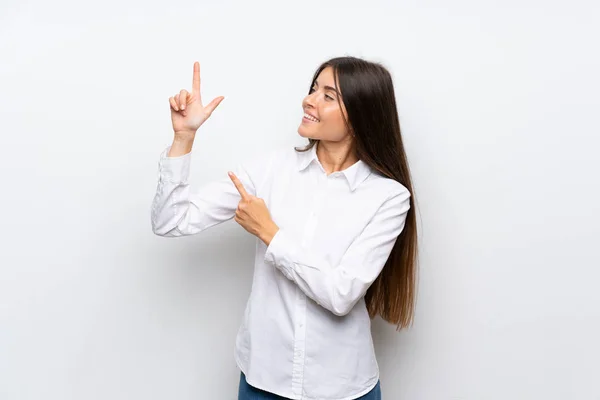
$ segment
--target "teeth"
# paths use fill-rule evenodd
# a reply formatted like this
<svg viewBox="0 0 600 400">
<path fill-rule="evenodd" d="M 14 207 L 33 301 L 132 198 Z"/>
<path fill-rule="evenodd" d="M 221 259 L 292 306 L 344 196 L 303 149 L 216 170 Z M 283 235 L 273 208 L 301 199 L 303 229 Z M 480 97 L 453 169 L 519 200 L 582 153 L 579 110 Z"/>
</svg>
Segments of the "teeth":
<svg viewBox="0 0 600 400">
<path fill-rule="evenodd" d="M 310 120 L 315 122 L 319 122 L 319 120 L 313 117 L 306 113 L 304 113 L 304 117 L 305 117 Z"/>
</svg>

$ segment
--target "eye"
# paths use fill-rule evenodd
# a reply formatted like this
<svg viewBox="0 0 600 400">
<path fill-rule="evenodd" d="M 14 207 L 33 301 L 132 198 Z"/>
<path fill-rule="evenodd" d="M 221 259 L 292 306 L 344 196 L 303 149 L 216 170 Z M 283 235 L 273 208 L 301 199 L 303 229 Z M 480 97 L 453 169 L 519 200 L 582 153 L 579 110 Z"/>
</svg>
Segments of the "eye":
<svg viewBox="0 0 600 400">
<path fill-rule="evenodd" d="M 326 94 L 325 97 L 328 100 L 335 100 L 334 98 Z M 314 87 L 309 90 L 309 94 L 311 94 L 316 90 Z"/>
</svg>

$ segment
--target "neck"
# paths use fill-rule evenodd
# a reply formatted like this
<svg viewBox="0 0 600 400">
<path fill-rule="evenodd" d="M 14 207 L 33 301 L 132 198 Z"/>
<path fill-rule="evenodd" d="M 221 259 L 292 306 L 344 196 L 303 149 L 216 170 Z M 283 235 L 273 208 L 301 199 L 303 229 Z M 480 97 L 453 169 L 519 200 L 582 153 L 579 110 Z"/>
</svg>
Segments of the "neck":
<svg viewBox="0 0 600 400">
<path fill-rule="evenodd" d="M 355 164 L 358 160 L 355 154 L 354 148 L 354 144 L 352 140 L 346 140 L 339 142 L 332 142 L 320 140 L 317 144 L 317 157 L 328 175 L 334 172 L 341 171 Z"/>
</svg>

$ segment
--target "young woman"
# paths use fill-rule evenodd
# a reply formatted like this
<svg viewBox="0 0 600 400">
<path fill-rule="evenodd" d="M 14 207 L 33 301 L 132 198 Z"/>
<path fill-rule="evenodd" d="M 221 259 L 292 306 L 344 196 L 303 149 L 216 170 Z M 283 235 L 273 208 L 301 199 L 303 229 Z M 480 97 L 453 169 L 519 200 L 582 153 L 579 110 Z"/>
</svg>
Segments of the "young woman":
<svg viewBox="0 0 600 400">
<path fill-rule="evenodd" d="M 240 370 L 239 399 L 373 400 L 381 398 L 378 367 L 371 337 L 371 319 L 377 315 L 401 329 L 411 324 L 414 313 L 417 240 L 414 200 L 409 169 L 402 141 L 392 80 L 388 71 L 379 64 L 352 57 L 339 57 L 325 62 L 315 72 L 307 95 L 302 102 L 304 114 L 297 133 L 309 140 L 307 147 L 277 149 L 239 166 L 227 177 L 192 190 L 188 182 L 192 147 L 197 131 L 224 98 L 219 96 L 205 106 L 200 98 L 200 63 L 194 63 L 192 93 L 184 90 L 169 99 L 174 133 L 173 143 L 160 156 L 158 185 L 151 212 L 153 233 L 170 237 L 195 234 L 232 218 L 257 238 L 252 289 L 236 340 L 235 358 Z"/>
</svg>

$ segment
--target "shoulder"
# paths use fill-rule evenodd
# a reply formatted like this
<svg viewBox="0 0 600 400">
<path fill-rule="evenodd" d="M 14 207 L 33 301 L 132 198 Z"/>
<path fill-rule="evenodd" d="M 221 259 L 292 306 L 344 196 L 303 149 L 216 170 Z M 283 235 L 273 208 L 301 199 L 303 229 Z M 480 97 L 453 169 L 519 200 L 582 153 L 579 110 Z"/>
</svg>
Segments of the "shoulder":
<svg viewBox="0 0 600 400">
<path fill-rule="evenodd" d="M 365 183 L 364 188 L 372 193 L 377 193 L 380 207 L 384 209 L 388 209 L 392 208 L 407 211 L 410 207 L 411 192 L 403 184 L 394 179 L 385 176 L 374 170 L 372 170 L 370 175 Z"/>
<path fill-rule="evenodd" d="M 366 186 L 368 186 L 372 189 L 376 188 L 380 191 L 389 195 L 386 197 L 410 197 L 411 195 L 408 189 L 401 183 L 394 179 L 385 176 L 375 170 L 370 168 L 371 172 L 366 182 Z"/>
</svg>

